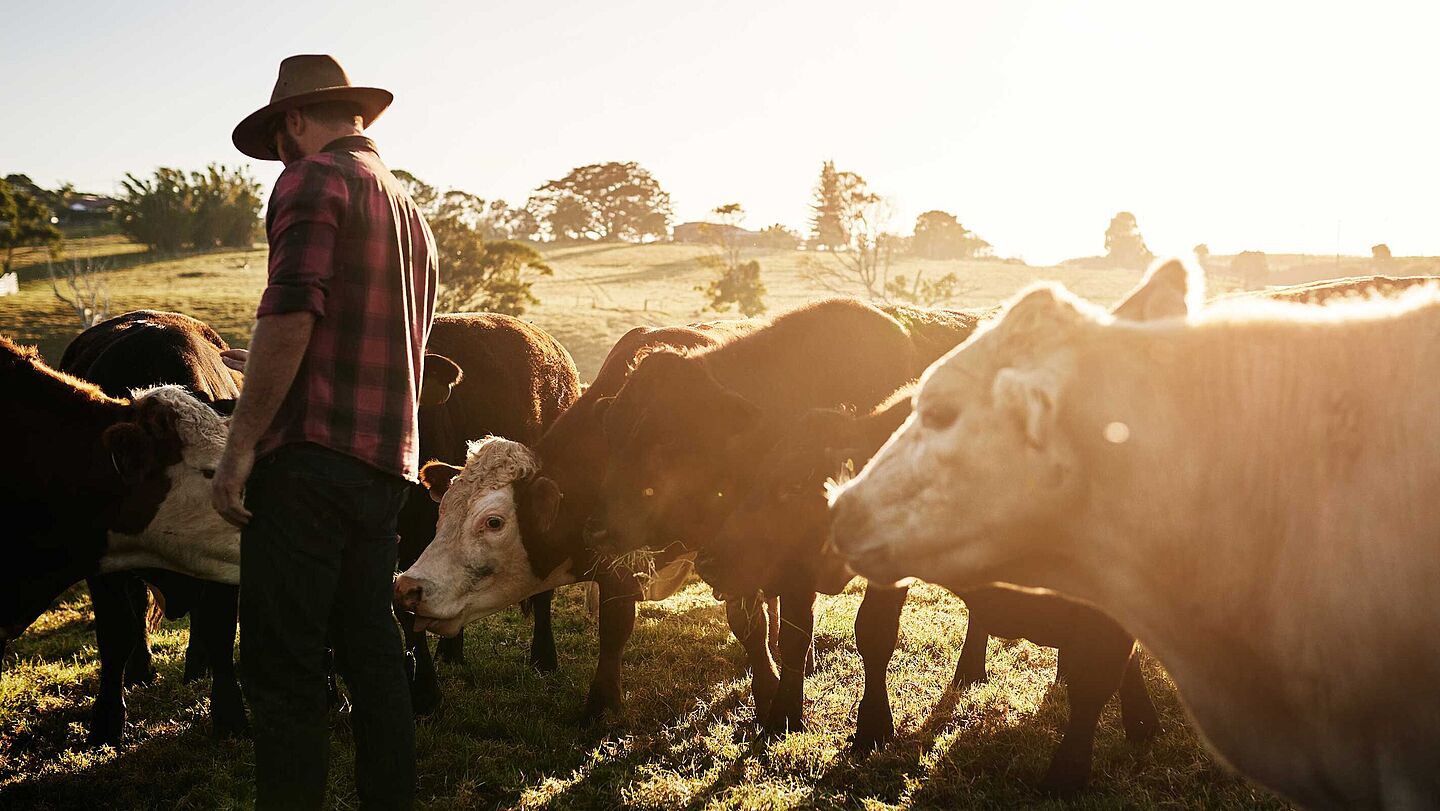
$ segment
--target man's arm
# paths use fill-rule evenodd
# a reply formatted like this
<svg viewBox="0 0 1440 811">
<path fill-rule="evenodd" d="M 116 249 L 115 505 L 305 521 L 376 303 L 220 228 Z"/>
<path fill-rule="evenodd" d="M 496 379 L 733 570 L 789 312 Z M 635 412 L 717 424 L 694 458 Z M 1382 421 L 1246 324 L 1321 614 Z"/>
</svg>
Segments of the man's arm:
<svg viewBox="0 0 1440 811">
<path fill-rule="evenodd" d="M 293 382 L 308 345 L 316 317 L 309 310 L 262 316 L 258 319 L 244 365 L 245 377 L 242 393 L 231 420 L 229 437 L 213 481 L 212 501 L 215 508 L 226 520 L 237 526 L 244 526 L 252 515 L 244 507 L 243 490 L 254 463 L 256 445 L 270 425 Z"/>
</svg>

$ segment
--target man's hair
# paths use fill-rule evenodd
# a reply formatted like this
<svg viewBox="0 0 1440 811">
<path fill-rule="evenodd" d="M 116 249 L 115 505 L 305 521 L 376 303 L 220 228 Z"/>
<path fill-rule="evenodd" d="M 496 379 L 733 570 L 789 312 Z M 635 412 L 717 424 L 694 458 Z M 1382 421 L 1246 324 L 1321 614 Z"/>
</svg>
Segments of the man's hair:
<svg viewBox="0 0 1440 811">
<path fill-rule="evenodd" d="M 308 118 L 324 125 L 337 126 L 352 124 L 358 129 L 363 129 L 363 119 L 361 115 L 359 106 L 351 102 L 341 101 L 332 101 L 306 105 L 301 108 L 301 112 Z"/>
</svg>

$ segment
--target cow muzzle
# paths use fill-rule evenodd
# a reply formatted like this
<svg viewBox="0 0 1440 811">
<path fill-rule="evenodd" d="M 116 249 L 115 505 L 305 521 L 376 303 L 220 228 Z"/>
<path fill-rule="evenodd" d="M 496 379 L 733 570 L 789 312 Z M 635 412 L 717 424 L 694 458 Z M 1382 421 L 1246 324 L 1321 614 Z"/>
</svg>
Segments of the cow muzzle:
<svg viewBox="0 0 1440 811">
<path fill-rule="evenodd" d="M 424 597 L 424 581 L 402 574 L 395 580 L 394 591 L 394 604 L 402 609 L 413 613 L 417 611 Z"/>
</svg>

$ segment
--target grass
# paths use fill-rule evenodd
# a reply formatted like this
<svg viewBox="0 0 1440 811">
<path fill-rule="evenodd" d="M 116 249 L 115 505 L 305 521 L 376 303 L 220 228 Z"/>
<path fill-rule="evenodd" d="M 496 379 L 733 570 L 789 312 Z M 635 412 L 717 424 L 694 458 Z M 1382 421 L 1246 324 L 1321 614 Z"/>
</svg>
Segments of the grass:
<svg viewBox="0 0 1440 811">
<path fill-rule="evenodd" d="M 626 659 L 628 711 L 600 727 L 576 724 L 596 658 L 597 640 L 579 588 L 562 589 L 554 609 L 561 670 L 545 677 L 526 666 L 529 626 L 514 610 L 475 623 L 467 637 L 467 664 L 439 666 L 447 706 L 419 727 L 420 796 L 426 808 L 999 808 L 1052 805 L 1031 788 L 1050 758 L 1066 710 L 1063 691 L 1053 689 L 1054 652 L 1025 643 L 991 642 L 991 682 L 947 694 L 966 619 L 963 605 L 938 587 L 913 589 L 890 673 L 898 740 L 886 751 L 861 759 L 847 752 L 863 681 L 851 627 L 860 596 L 856 590 L 817 601 L 817 672 L 807 680 L 809 730 L 770 741 L 757 738 L 741 649 L 730 637 L 721 608 L 697 582 L 662 604 L 644 604 Z M 169 622 L 155 637 L 157 681 L 128 691 L 130 730 L 120 748 L 86 748 L 85 726 L 98 679 L 90 608 L 82 586 L 68 594 L 6 653 L 0 672 L 0 807 L 232 808 L 253 804 L 252 755 L 247 741 L 216 742 L 207 735 L 207 687 L 181 683 L 186 624 Z M 556 275 L 535 286 L 542 303 L 528 316 L 569 347 L 587 380 L 616 338 L 632 326 L 711 318 L 694 287 L 707 278 L 701 247 L 594 245 L 548 250 Z M 1148 751 L 1126 745 L 1113 701 L 1098 736 L 1093 790 L 1076 804 L 1079 808 L 1178 807 L 1280 808 L 1280 802 L 1232 775 L 1208 757 L 1185 721 L 1171 682 L 1152 661 L 1146 671 L 1167 731 Z M 144 307 L 184 311 L 209 322 L 234 344 L 244 345 L 265 273 L 263 250 L 153 261 L 109 273 L 113 313 Z M 955 306 L 994 305 L 1036 278 L 1060 278 L 1082 295 L 1112 301 L 1135 284 L 1137 272 L 910 261 L 899 272 L 960 273 L 969 287 Z M 29 280 L 17 296 L 0 298 L 0 333 L 34 343 L 54 362 L 78 328 L 44 282 Z M 759 253 L 772 313 L 817 298 L 802 272 L 803 253 Z M 354 807 L 349 717 L 334 717 L 331 787 L 335 807 Z"/>
</svg>

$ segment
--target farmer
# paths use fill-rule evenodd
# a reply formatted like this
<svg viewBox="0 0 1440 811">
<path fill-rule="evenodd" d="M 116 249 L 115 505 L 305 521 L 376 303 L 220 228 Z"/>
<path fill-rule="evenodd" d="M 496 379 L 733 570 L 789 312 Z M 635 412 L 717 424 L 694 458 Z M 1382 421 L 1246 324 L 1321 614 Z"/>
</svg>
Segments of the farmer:
<svg viewBox="0 0 1440 811">
<path fill-rule="evenodd" d="M 256 801 L 259 808 L 320 808 L 325 798 L 329 751 L 325 653 L 328 639 L 353 701 L 356 785 L 361 807 L 404 808 L 413 805 L 416 741 L 400 636 L 391 608 L 398 514 L 410 482 L 417 481 L 417 404 L 423 352 L 434 312 L 437 266 L 433 237 L 424 219 L 362 132 L 392 103 L 390 91 L 354 85 L 331 56 L 301 55 L 284 59 L 269 103 L 240 122 L 231 138 L 242 154 L 285 163 L 270 198 L 267 216 L 268 274 L 250 347 L 228 353 L 227 363 L 247 375 L 213 484 L 213 506 L 242 529 L 241 648 L 244 690 L 255 719 Z"/>
</svg>

